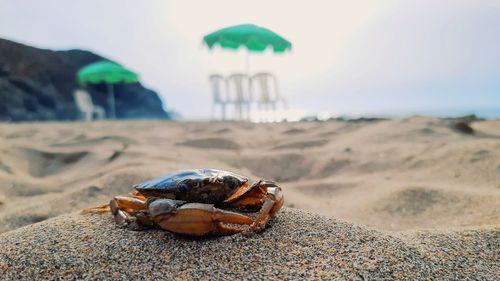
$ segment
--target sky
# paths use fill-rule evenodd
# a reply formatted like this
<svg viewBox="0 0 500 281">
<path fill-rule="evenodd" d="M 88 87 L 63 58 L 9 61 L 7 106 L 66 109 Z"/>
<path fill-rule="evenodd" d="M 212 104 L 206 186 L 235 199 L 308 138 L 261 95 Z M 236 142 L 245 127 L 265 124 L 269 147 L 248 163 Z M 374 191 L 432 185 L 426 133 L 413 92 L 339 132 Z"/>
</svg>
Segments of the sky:
<svg viewBox="0 0 500 281">
<path fill-rule="evenodd" d="M 198 1 L 190 0 L 146 0 L 142 1 L 124 0 L 49 0 L 39 1 L 17 0 L 0 0 L 0 37 L 43 48 L 58 49 L 86 49 L 114 60 L 138 72 L 144 85 L 158 92 L 168 109 L 177 111 L 187 119 L 203 119 L 211 116 L 211 92 L 208 76 L 214 73 L 227 74 L 245 71 L 246 50 L 231 51 L 218 48 L 209 51 L 201 42 L 204 35 L 223 27 L 245 23 L 252 23 L 271 29 L 293 43 L 291 52 L 279 55 L 269 52 L 249 55 L 250 72 L 267 71 L 275 73 L 279 78 L 281 94 L 287 98 L 290 107 L 305 113 L 320 113 L 354 115 L 370 115 L 451 114 L 487 112 L 500 117 L 500 0 L 431 0 L 280 1 L 255 0 L 251 1 L 225 0 Z"/>
</svg>

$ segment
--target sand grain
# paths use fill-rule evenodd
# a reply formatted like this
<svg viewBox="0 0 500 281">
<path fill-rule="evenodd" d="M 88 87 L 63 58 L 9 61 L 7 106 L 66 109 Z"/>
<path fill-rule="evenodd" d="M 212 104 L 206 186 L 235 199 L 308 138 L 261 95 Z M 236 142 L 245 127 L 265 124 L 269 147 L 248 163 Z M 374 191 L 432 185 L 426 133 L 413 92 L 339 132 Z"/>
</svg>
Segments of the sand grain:
<svg viewBox="0 0 500 281">
<path fill-rule="evenodd" d="M 248 238 L 241 235 L 213 238 L 195 239 L 177 236 L 161 230 L 155 230 L 136 232 L 117 228 L 109 215 L 88 215 L 72 214 L 62 216 L 0 235 L 0 275 L 5 279 L 97 279 L 110 278 L 127 279 L 131 278 L 166 279 L 327 279 L 335 277 L 345 279 L 419 279 L 432 278 L 441 280 L 464 279 L 492 280 L 500 278 L 499 258 L 500 233 L 498 229 L 489 229 L 442 233 L 429 233 L 421 232 L 405 236 L 391 235 L 294 209 L 285 209 L 265 232 Z"/>
</svg>

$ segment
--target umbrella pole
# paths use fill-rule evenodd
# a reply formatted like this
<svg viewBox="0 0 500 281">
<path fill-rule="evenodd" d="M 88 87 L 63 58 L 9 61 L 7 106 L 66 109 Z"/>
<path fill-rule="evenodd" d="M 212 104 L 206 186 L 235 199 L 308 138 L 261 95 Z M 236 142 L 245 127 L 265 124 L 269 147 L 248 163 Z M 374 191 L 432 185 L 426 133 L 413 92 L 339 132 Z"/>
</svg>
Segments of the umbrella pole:
<svg viewBox="0 0 500 281">
<path fill-rule="evenodd" d="M 250 71 L 249 58 L 249 51 L 246 51 L 245 64 L 245 73 L 248 77 L 250 75 Z"/>
<path fill-rule="evenodd" d="M 250 113 L 251 109 L 250 108 L 251 104 L 251 100 L 250 85 L 248 85 L 249 89 L 248 90 L 248 95 L 247 99 L 249 99 L 243 102 L 246 103 L 246 115 L 247 113 L 246 120 L 249 121 L 250 119 Z M 246 74 L 248 79 L 250 79 L 250 60 L 249 62 L 250 57 L 250 53 L 247 49 L 246 53 L 245 64 L 245 74 Z M 243 119 L 242 116 L 241 107 L 240 110 L 240 117 L 239 115 L 240 120 Z"/>
<path fill-rule="evenodd" d="M 116 118 L 115 109 L 115 101 L 114 92 L 114 88 L 113 84 L 107 84 L 108 88 L 108 119 L 114 119 Z"/>
</svg>

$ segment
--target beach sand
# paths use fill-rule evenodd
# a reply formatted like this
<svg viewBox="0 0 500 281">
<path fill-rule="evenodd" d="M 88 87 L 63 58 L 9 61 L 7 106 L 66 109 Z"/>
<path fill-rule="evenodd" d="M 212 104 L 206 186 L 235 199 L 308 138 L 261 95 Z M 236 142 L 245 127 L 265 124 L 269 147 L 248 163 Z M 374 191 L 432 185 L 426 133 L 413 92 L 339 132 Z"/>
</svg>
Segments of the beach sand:
<svg viewBox="0 0 500 281">
<path fill-rule="evenodd" d="M 117 228 L 109 215 L 65 215 L 2 234 L 0 241 L 0 272 L 5 278 L 22 280 L 64 278 L 71 279 L 180 279 L 185 280 L 200 279 L 323 279 L 327 278 L 358 279 L 401 279 L 422 280 L 426 278 L 463 280 L 467 278 L 492 280 L 500 278 L 499 253 L 500 233 L 498 229 L 465 230 L 454 232 L 418 232 L 407 235 L 398 235 L 381 232 L 327 218 L 296 209 L 286 208 L 272 223 L 265 232 L 248 238 L 241 235 L 213 238 L 195 239 L 177 236 L 165 231 L 155 230 L 136 232 Z"/>
<path fill-rule="evenodd" d="M 263 124 L 230 122 L 186 123 L 143 121 L 76 123 L 0 124 L 0 234 L 0 274 L 9 279 L 38 277 L 42 279 L 55 276 L 96 278 L 146 274 L 152 277 L 233 277 L 248 276 L 276 278 L 337 276 L 344 278 L 436 278 L 461 279 L 465 277 L 481 279 L 499 279 L 500 234 L 500 121 L 477 121 L 471 124 L 475 134 L 466 134 L 452 127 L 453 121 L 417 116 L 405 119 L 367 122 L 345 122 L 341 121 Z M 239 235 L 199 240 L 181 238 L 163 231 L 133 232 L 116 228 L 109 215 L 80 215 L 78 210 L 108 201 L 112 196 L 129 192 L 134 183 L 180 169 L 206 167 L 227 169 L 255 179 L 265 178 L 278 181 L 283 188 L 287 207 L 264 233 L 248 238 Z"/>
</svg>

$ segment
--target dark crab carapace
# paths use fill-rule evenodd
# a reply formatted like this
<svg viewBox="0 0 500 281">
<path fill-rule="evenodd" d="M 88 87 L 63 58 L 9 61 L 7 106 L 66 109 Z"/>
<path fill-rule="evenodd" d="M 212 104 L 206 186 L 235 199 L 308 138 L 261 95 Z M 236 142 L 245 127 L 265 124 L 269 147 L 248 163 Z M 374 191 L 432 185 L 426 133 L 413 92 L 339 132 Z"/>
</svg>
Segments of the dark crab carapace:
<svg viewBox="0 0 500 281">
<path fill-rule="evenodd" d="M 270 218 L 276 214 L 283 205 L 283 195 L 280 187 L 270 180 L 260 180 L 251 184 L 246 177 L 231 172 L 214 169 L 196 169 L 175 172 L 135 185 L 135 191 L 126 195 L 116 196 L 107 204 L 89 210 L 92 211 L 111 210 L 117 224 L 132 229 L 138 229 L 158 226 L 164 229 L 175 233 L 199 236 L 211 234 L 221 234 L 225 235 L 241 232 L 244 228 L 227 225 L 251 225 L 244 231 L 249 233 L 263 230 Z M 258 216 L 254 219 L 237 211 L 258 210 Z"/>
</svg>

